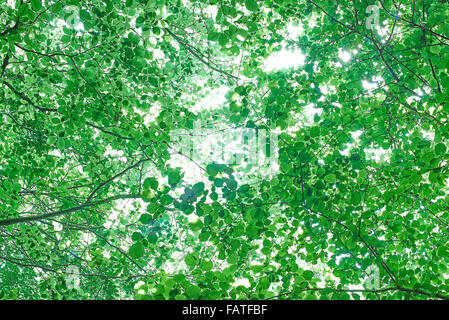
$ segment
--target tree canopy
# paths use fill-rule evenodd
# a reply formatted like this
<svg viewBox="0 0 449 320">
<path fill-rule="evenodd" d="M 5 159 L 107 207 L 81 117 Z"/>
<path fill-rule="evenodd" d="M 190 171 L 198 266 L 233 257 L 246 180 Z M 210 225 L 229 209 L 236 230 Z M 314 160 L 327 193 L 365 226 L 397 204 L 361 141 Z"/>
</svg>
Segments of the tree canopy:
<svg viewBox="0 0 449 320">
<path fill-rule="evenodd" d="M 449 2 L 441 0 L 191 0 L 1 0 L 0 11 L 0 299 L 449 299 L 449 189 L 449 120 Z M 213 139 L 206 135 L 202 142 L 226 147 L 230 142 L 219 134 L 267 133 L 267 147 L 256 154 L 257 161 L 224 162 L 209 153 L 194 140 L 187 148 L 176 139 L 198 135 L 198 122 L 215 133 Z M 202 154 L 192 157 L 190 146 Z M 277 141 L 274 149 L 269 137 Z"/>
</svg>

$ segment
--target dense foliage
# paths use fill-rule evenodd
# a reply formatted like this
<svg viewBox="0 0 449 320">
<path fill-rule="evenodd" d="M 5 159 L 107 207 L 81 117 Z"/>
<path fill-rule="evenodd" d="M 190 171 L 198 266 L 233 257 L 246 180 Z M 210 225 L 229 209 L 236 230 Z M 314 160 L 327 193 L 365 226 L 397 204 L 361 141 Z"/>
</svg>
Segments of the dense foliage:
<svg viewBox="0 0 449 320">
<path fill-rule="evenodd" d="M 57 0 L 0 0 L 0 296 L 5 299 L 417 299 L 449 298 L 449 244 L 448 146 L 449 136 L 449 3 L 442 0 L 362 0 L 342 1 L 320 0 Z M 276 132 L 278 139 L 277 170 L 263 170 L 256 166 L 223 164 L 213 158 L 197 161 L 176 148 L 173 132 L 191 131 L 198 120 L 222 131 L 245 128 Z M 305 61 L 295 67 L 271 70 L 263 68 L 268 58 L 282 51 L 302 51 Z M 196 109 L 197 102 L 223 87 L 230 88 L 223 103 Z M 287 31 L 294 25 L 302 28 L 296 35 Z M 192 180 L 186 176 L 196 170 Z"/>
</svg>

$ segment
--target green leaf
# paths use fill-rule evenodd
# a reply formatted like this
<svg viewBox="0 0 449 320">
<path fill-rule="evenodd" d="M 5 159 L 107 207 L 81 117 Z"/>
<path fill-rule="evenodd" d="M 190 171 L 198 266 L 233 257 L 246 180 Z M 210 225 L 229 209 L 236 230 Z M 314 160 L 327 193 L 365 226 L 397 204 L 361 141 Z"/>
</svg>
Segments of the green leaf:
<svg viewBox="0 0 449 320">
<path fill-rule="evenodd" d="M 311 280 L 313 278 L 314 274 L 315 273 L 309 270 L 307 270 L 303 272 L 303 275 L 304 279 L 309 280 Z"/>
<path fill-rule="evenodd" d="M 442 48 L 438 45 L 434 45 L 430 47 L 430 52 L 436 55 L 438 55 L 440 53 L 441 49 Z"/>
<path fill-rule="evenodd" d="M 250 185 L 249 184 L 245 184 L 241 186 L 240 186 L 237 191 L 240 193 L 245 193 L 249 191 L 250 187 Z"/>
<path fill-rule="evenodd" d="M 143 191 L 141 197 L 143 201 L 148 202 L 149 202 L 155 197 L 153 192 L 150 190 L 148 189 Z"/>
<path fill-rule="evenodd" d="M 220 33 L 218 37 L 218 41 L 221 46 L 225 46 L 228 42 L 229 41 L 229 37 L 225 34 L 224 33 Z"/>
<path fill-rule="evenodd" d="M 47 140 L 47 144 L 52 145 L 54 145 L 56 143 L 57 139 L 57 137 L 55 136 L 49 136 Z"/>
<path fill-rule="evenodd" d="M 42 0 L 31 0 L 31 7 L 34 9 L 32 10 L 39 11 L 42 7 Z"/>
<path fill-rule="evenodd" d="M 435 146 L 435 151 L 437 155 L 443 155 L 445 154 L 447 149 L 445 145 L 442 143 L 440 143 Z"/>
<path fill-rule="evenodd" d="M 219 170 L 218 169 L 218 165 L 213 163 L 214 164 L 211 164 L 207 165 L 206 170 L 206 171 L 209 175 L 213 177 L 217 175 Z"/>
<path fill-rule="evenodd" d="M 172 186 L 176 185 L 180 182 L 181 178 L 181 176 L 178 171 L 173 171 L 168 174 L 168 184 Z"/>
<path fill-rule="evenodd" d="M 153 177 L 149 177 L 144 180 L 143 185 L 142 185 L 144 189 L 148 189 L 150 188 L 154 190 L 157 190 L 159 183 L 157 179 Z"/>
<path fill-rule="evenodd" d="M 156 87 L 160 84 L 159 83 L 158 79 L 157 79 L 153 77 L 149 77 L 148 79 L 148 83 L 155 87 Z"/>
<path fill-rule="evenodd" d="M 359 205 L 361 202 L 362 198 L 362 194 L 359 192 L 355 192 L 354 194 L 353 192 L 351 199 L 351 203 L 354 205 Z"/>
<path fill-rule="evenodd" d="M 203 271 L 207 271 L 212 270 L 213 266 L 213 263 L 209 260 L 202 260 L 200 264 L 201 268 Z"/>
<path fill-rule="evenodd" d="M 324 178 L 325 181 L 330 184 L 335 184 L 336 182 L 336 178 L 335 174 L 329 173 L 331 174 L 327 174 Z"/>
<path fill-rule="evenodd" d="M 217 32 L 212 31 L 210 32 L 209 32 L 208 36 L 208 40 L 213 41 L 217 41 L 219 37 L 219 33 Z"/>
<path fill-rule="evenodd" d="M 71 41 L 71 37 L 67 35 L 65 35 L 61 37 L 61 42 L 65 43 L 69 43 Z"/>
<path fill-rule="evenodd" d="M 199 182 L 195 184 L 192 188 L 195 193 L 195 194 L 199 194 L 203 192 L 205 187 L 204 183 L 200 182 Z"/>
<path fill-rule="evenodd" d="M 193 253 L 189 253 L 185 258 L 185 264 L 186 262 L 187 266 L 192 267 L 196 266 L 199 262 L 199 260 L 197 254 Z"/>
<path fill-rule="evenodd" d="M 449 256 L 449 248 L 446 246 L 442 246 L 438 248 L 437 252 L 437 256 L 440 258 L 444 258 Z"/>
<path fill-rule="evenodd" d="M 197 299 L 201 294 L 201 289 L 197 286 L 193 285 L 189 285 L 186 290 L 186 294 L 188 298 Z"/>
<path fill-rule="evenodd" d="M 245 0 L 245 4 L 246 8 L 250 11 L 257 11 L 258 7 L 257 2 L 254 0 Z"/>
<path fill-rule="evenodd" d="M 202 229 L 203 225 L 202 221 L 198 219 L 198 220 L 194 221 L 196 222 L 189 223 L 190 227 L 191 230 L 194 231 L 198 231 Z"/>
<path fill-rule="evenodd" d="M 139 221 L 143 224 L 147 224 L 149 223 L 151 219 L 151 215 L 147 214 L 142 214 L 139 219 Z"/>
<path fill-rule="evenodd" d="M 129 254 L 131 258 L 136 259 L 141 258 L 144 254 L 144 247 L 142 243 L 140 242 L 135 242 L 129 249 Z"/>
</svg>

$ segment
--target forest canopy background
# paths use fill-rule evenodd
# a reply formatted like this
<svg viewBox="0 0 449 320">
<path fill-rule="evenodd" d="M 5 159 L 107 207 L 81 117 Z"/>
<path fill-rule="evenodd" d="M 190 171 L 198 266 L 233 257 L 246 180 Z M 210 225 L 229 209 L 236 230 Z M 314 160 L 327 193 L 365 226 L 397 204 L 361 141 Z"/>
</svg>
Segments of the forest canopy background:
<svg viewBox="0 0 449 320">
<path fill-rule="evenodd" d="M 435 0 L 336 1 L 326 0 L 118 0 L 1 0 L 0 11 L 0 297 L 4 299 L 443 299 L 449 298 L 448 260 L 449 197 L 448 193 L 449 85 L 449 1 Z M 245 128 L 260 135 L 263 131 L 277 139 L 276 149 L 265 148 L 257 154 L 257 162 L 224 163 L 203 151 L 199 160 L 179 149 L 178 137 L 195 133 L 197 122 L 218 133 L 234 132 Z M 215 149 L 229 143 L 216 135 L 206 140 Z"/>
</svg>

